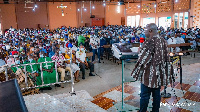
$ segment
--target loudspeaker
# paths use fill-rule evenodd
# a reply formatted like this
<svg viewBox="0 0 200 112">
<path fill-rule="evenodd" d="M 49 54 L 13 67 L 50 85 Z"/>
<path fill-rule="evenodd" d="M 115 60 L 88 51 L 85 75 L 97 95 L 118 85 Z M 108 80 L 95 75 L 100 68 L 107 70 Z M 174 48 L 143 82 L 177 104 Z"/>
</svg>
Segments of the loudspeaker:
<svg viewBox="0 0 200 112">
<path fill-rule="evenodd" d="M 4 2 L 4 4 L 9 4 L 9 0 L 3 0 Z"/>
<path fill-rule="evenodd" d="M 125 5 L 124 2 L 124 0 L 121 0 L 119 1 L 120 5 Z"/>
<path fill-rule="evenodd" d="M 91 18 L 95 18 L 95 15 L 91 15 L 90 19 Z"/>
<path fill-rule="evenodd" d="M 5 82 L 1 82 L 0 85 L 0 112 L 28 112 L 27 108 L 24 101 L 23 97 L 21 93 L 20 87 L 19 87 L 17 79 L 12 79 L 14 80 L 10 80 Z"/>
</svg>

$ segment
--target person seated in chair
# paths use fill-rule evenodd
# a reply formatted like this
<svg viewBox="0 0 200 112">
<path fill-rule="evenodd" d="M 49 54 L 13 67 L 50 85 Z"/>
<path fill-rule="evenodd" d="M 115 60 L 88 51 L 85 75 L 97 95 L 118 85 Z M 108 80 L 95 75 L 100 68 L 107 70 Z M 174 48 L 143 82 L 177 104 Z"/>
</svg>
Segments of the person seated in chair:
<svg viewBox="0 0 200 112">
<path fill-rule="evenodd" d="M 23 73 L 23 67 L 22 66 L 12 67 L 12 66 L 11 64 L 11 68 L 14 73 L 16 73 L 16 75 L 22 75 Z M 16 57 L 14 63 L 15 61 L 15 65 L 19 65 L 22 64 L 20 61 L 19 57 Z"/>
<path fill-rule="evenodd" d="M 42 85 L 42 81 L 41 76 L 43 72 L 43 78 L 44 84 L 46 84 L 55 83 L 56 81 L 56 72 L 54 68 L 54 64 L 52 63 L 42 63 L 42 69 L 40 73 L 39 72 L 39 76 L 37 76 L 37 85 Z M 45 53 L 44 51 L 41 51 L 40 56 L 39 60 L 38 58 L 38 63 L 42 62 L 46 62 L 51 61 L 53 60 L 49 57 L 47 57 L 46 58 Z M 46 89 L 50 90 L 53 89 L 49 86 L 44 87 L 46 88 L 39 88 L 42 89 Z M 38 65 L 38 68 L 40 68 L 40 65 Z"/>
<path fill-rule="evenodd" d="M 32 64 L 34 65 L 28 65 L 26 66 L 26 70 L 28 74 L 29 77 L 35 82 L 36 82 L 36 76 L 39 76 L 38 72 L 39 74 L 39 70 L 37 64 Z M 33 55 L 29 55 L 28 60 L 25 61 L 24 64 L 35 63 L 37 62 L 34 60 L 34 56 Z"/>
<path fill-rule="evenodd" d="M 90 62 L 87 62 L 86 59 L 86 54 L 84 48 L 84 47 L 81 43 L 80 45 L 80 50 L 77 50 L 76 55 L 77 62 L 79 65 L 80 69 L 82 72 L 82 79 L 85 79 L 85 69 L 87 66 L 90 70 L 89 76 L 96 76 L 91 73 L 94 72 L 94 64 Z"/>
<path fill-rule="evenodd" d="M 67 70 L 70 72 L 71 75 L 71 71 L 74 75 L 75 77 L 75 83 L 79 82 L 80 81 L 78 77 L 79 77 L 79 73 L 80 69 L 78 65 L 74 63 L 76 63 L 75 55 L 75 51 L 73 49 L 72 52 L 72 63 L 70 67 L 70 61 L 65 61 L 67 62 L 66 65 L 67 66 L 66 69 Z M 65 57 L 66 59 L 70 59 L 70 54 L 69 49 L 67 49 Z"/>
<path fill-rule="evenodd" d="M 18 66 L 16 67 L 11 67 L 11 69 L 16 75 L 17 81 L 18 79 L 18 83 L 20 87 L 21 88 L 25 88 L 26 86 L 25 79 L 25 75 L 23 67 L 24 68 L 23 66 Z M 32 87 L 33 85 L 33 83 L 29 77 L 28 75 L 27 77 L 27 83 L 29 87 Z M 20 61 L 19 57 L 16 57 L 15 60 L 15 65 L 18 65 L 22 64 Z"/>
<path fill-rule="evenodd" d="M 61 59 L 62 60 L 65 60 L 65 57 L 63 56 L 61 51 L 59 50 L 61 49 L 56 49 L 56 50 L 55 54 L 50 58 L 54 61 L 60 61 L 60 62 L 57 62 L 57 69 L 59 73 L 60 71 L 61 75 L 61 81 L 64 81 L 65 75 L 65 71 L 66 67 L 63 63 L 63 61 L 61 63 Z"/>
</svg>

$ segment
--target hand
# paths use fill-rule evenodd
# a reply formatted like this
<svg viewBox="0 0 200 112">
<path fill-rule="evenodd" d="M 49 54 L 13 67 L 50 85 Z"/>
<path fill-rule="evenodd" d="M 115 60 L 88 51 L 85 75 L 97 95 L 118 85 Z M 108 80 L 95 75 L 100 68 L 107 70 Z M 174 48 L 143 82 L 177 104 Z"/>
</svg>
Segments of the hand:
<svg viewBox="0 0 200 112">
<path fill-rule="evenodd" d="M 38 73 L 34 73 L 34 74 L 36 77 L 40 75 Z"/>
<path fill-rule="evenodd" d="M 138 51 L 139 54 L 141 48 L 139 46 Z"/>
<path fill-rule="evenodd" d="M 84 63 L 79 59 L 77 60 L 82 63 Z"/>
<path fill-rule="evenodd" d="M 85 63 L 85 64 L 88 68 L 88 63 L 86 62 Z"/>
<path fill-rule="evenodd" d="M 65 69 L 66 68 L 64 65 L 61 67 Z"/>
<path fill-rule="evenodd" d="M 50 70 L 48 71 L 52 73 L 53 71 L 54 70 Z"/>
</svg>

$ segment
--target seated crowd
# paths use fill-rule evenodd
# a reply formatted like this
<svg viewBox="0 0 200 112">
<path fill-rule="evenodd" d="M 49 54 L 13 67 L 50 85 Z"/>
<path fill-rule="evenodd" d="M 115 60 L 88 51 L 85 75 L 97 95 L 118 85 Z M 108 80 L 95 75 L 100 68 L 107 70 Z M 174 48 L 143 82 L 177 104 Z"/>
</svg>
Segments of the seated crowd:
<svg viewBox="0 0 200 112">
<path fill-rule="evenodd" d="M 0 66 L 7 64 L 12 70 L 16 75 L 22 74 L 26 71 L 33 81 L 34 79 L 37 85 L 42 85 L 41 75 L 43 75 L 43 80 L 44 84 L 55 83 L 56 81 L 56 69 L 60 74 L 59 81 L 64 81 L 66 76 L 65 74 L 67 70 L 74 75 L 75 82 L 79 82 L 79 72 L 82 71 L 82 79 L 85 79 L 85 70 L 90 68 L 89 76 L 94 76 L 94 65 L 96 61 L 101 62 L 105 50 L 111 53 L 111 48 L 105 48 L 106 45 L 111 45 L 114 43 L 143 43 L 146 39 L 144 32 L 144 29 L 140 27 L 134 28 L 127 26 L 106 26 L 100 27 L 96 26 L 92 27 L 85 27 L 75 28 L 67 27 L 63 26 L 52 31 L 43 29 L 31 29 L 17 30 L 11 27 L 10 29 L 6 31 L 4 35 L 0 35 Z M 200 45 L 199 41 L 200 37 L 200 29 L 189 28 L 188 30 L 178 29 L 170 29 L 165 30 L 161 27 L 159 30 L 159 35 L 166 39 L 168 44 L 193 43 L 190 48 L 195 49 L 197 45 Z M 32 63 L 47 62 L 50 61 L 57 61 L 57 63 L 52 63 L 34 64 L 26 66 L 26 70 L 23 66 L 14 67 L 13 65 L 27 64 Z M 91 61 L 86 54 L 92 52 L 93 53 Z M 70 59 L 72 56 L 72 62 L 70 67 L 70 61 L 61 61 L 66 59 Z M 97 53 L 98 60 L 95 60 L 95 56 Z M 47 85 L 46 89 L 51 89 L 51 87 Z M 176 52 L 177 51 L 181 49 L 176 48 Z M 73 54 L 71 56 L 70 50 Z M 57 69 L 54 68 L 57 67 Z"/>
</svg>

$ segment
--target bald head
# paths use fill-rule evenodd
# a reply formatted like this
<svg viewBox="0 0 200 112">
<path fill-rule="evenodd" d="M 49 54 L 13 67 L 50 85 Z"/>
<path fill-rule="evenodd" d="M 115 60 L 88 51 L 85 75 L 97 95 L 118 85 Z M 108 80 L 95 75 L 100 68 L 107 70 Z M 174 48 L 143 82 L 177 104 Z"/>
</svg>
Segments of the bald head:
<svg viewBox="0 0 200 112">
<path fill-rule="evenodd" d="M 151 23 L 146 26 L 150 29 L 148 30 L 151 30 L 153 32 L 157 32 L 157 25 L 155 23 Z"/>
<path fill-rule="evenodd" d="M 155 23 L 151 23 L 147 25 L 145 29 L 145 35 L 148 39 L 149 38 L 157 34 L 157 25 Z"/>
</svg>

